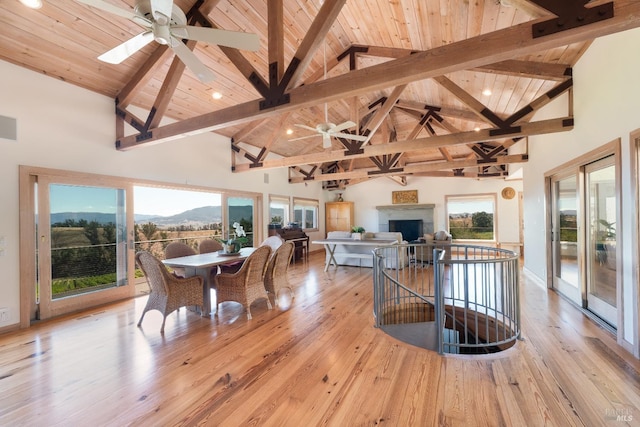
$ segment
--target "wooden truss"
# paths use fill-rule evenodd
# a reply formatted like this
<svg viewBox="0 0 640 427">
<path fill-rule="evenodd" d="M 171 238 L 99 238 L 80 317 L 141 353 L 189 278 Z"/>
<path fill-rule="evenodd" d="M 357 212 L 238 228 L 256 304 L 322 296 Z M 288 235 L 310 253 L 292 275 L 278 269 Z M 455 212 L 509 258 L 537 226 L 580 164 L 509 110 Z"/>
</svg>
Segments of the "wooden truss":
<svg viewBox="0 0 640 427">
<path fill-rule="evenodd" d="M 427 51 L 415 51 L 372 46 L 354 45 L 326 65 L 332 67 L 343 61 L 349 61 L 349 73 L 323 80 L 319 71 L 304 82 L 302 78 L 314 54 L 323 42 L 346 0 L 325 0 L 312 25 L 289 64 L 284 62 L 283 0 L 268 0 L 268 50 L 269 70 L 268 81 L 235 49 L 221 48 L 232 63 L 260 94 L 259 99 L 169 124 L 160 124 L 185 65 L 175 58 L 147 119 L 139 119 L 127 109 L 140 86 L 145 85 L 168 54 L 166 47 L 160 46 L 131 82 L 121 91 L 116 100 L 117 134 L 116 149 L 125 150 L 246 123 L 246 128 L 234 135 L 231 145 L 233 171 L 289 167 L 290 182 L 319 180 L 337 188 L 374 177 L 388 176 L 403 184 L 406 175 L 471 176 L 504 176 L 507 164 L 527 161 L 527 154 L 509 155 L 508 148 L 526 136 L 571 130 L 574 124 L 571 103 L 566 117 L 530 122 L 532 114 L 560 95 L 569 92 L 572 86 L 571 69 L 563 64 L 542 64 L 511 60 L 541 50 L 587 40 L 640 26 L 640 2 L 632 0 L 615 0 L 588 7 L 586 0 L 560 2 L 549 0 L 510 0 L 536 16 L 555 14 L 556 18 L 525 23 Z M 358 122 L 357 134 L 367 136 L 366 141 L 339 140 L 343 148 L 282 158 L 268 157 L 271 146 L 284 125 L 288 114 L 335 100 L 345 99 L 387 88 L 393 88 L 389 96 L 376 102 Z M 444 74 L 469 69 L 534 77 L 558 82 L 553 89 L 509 117 L 500 117 L 448 79 Z M 431 78 L 459 99 L 468 108 L 462 111 L 448 111 L 447 107 L 426 105 L 402 100 L 402 92 L 410 82 Z M 243 135 L 256 127 L 256 121 L 278 120 L 275 130 L 258 152 L 242 144 Z M 398 141 L 392 127 L 387 124 L 389 114 L 394 109 L 415 119 L 415 128 L 408 140 Z M 199 0 L 187 13 L 189 24 L 216 27 L 207 18 L 219 0 Z M 460 132 L 447 122 L 447 116 L 479 118 L 490 127 L 478 131 Z M 409 163 L 405 154 L 426 149 L 438 149 L 443 159 L 426 163 Z M 393 58 L 385 63 L 358 70 L 356 58 L 364 55 Z M 466 144 L 473 154 L 455 159 L 447 148 L 458 144 Z M 375 134 L 384 131 L 388 143 L 371 145 L 370 140 Z M 368 159 L 370 166 L 354 168 L 356 159 Z M 124 123 L 131 125 L 138 133 L 125 135 Z M 416 137 L 424 129 L 429 137 Z"/>
</svg>

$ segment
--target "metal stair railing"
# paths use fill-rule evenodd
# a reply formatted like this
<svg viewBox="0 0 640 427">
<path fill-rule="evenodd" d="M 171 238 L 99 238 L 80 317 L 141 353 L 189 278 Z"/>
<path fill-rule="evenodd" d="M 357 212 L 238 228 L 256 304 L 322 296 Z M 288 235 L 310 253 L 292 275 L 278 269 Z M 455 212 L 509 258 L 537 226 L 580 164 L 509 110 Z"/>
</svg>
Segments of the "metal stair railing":
<svg viewBox="0 0 640 427">
<path fill-rule="evenodd" d="M 375 325 L 387 331 L 394 325 L 393 330 L 415 328 L 417 324 L 423 324 L 425 328 L 435 328 L 435 333 L 429 336 L 432 341 L 424 346 L 442 353 L 460 353 L 471 354 L 496 352 L 511 347 L 520 335 L 519 276 L 518 256 L 514 252 L 496 248 L 462 245 L 447 245 L 412 244 L 397 246 L 395 254 L 387 250 L 374 250 L 374 311 Z M 387 257 L 399 258 L 400 250 L 410 254 L 410 264 L 398 269 L 385 268 Z M 433 251 L 433 257 L 423 257 L 424 251 Z M 436 260 L 423 263 L 418 261 L 423 259 Z"/>
</svg>

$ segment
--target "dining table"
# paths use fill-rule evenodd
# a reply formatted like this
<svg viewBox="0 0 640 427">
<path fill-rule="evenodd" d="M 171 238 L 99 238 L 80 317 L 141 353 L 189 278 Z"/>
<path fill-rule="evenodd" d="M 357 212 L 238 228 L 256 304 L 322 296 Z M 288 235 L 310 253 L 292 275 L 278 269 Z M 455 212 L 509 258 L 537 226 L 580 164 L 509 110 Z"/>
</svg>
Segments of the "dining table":
<svg viewBox="0 0 640 427">
<path fill-rule="evenodd" d="M 203 306 L 201 312 L 202 317 L 208 317 L 211 313 L 211 291 L 212 279 L 218 271 L 218 267 L 224 265 L 237 263 L 239 261 L 244 260 L 255 251 L 255 247 L 246 247 L 241 249 L 236 253 L 226 253 L 221 251 L 192 255 L 174 258 L 166 259 L 162 261 L 165 266 L 173 268 L 183 268 L 185 277 L 198 276 L 203 277 Z"/>
</svg>

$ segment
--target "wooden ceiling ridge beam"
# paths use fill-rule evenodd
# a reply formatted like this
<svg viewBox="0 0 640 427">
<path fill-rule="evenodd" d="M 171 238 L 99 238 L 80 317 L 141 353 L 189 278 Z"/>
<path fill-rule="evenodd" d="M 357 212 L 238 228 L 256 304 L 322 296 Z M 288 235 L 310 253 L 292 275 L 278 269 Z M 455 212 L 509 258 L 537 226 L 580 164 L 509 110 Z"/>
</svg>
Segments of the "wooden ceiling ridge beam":
<svg viewBox="0 0 640 427">
<path fill-rule="evenodd" d="M 478 131 L 471 131 L 452 134 L 432 136 L 405 141 L 401 141 L 389 144 L 366 145 L 358 152 L 347 156 L 343 150 L 335 150 L 309 154 L 301 156 L 293 156 L 280 159 L 264 160 L 262 169 L 286 167 L 298 165 L 315 164 L 354 158 L 364 158 L 401 152 L 411 152 L 450 146 L 467 144 L 482 141 L 502 139 L 504 135 L 493 133 L 493 129 L 482 129 Z M 525 123 L 519 127 L 519 132 L 509 135 L 514 138 L 534 135 L 538 135 L 568 131 L 573 129 L 573 119 L 571 116 Z M 246 165 L 239 165 L 234 171 L 239 172 L 250 170 Z"/>
<path fill-rule="evenodd" d="M 291 101 L 287 104 L 268 109 L 260 109 L 259 100 L 251 101 L 156 128 L 148 138 L 139 138 L 135 134 L 116 140 L 116 148 L 124 150 L 224 128 L 289 111 L 395 86 L 510 59 L 552 48 L 588 40 L 634 28 L 640 27 L 640 3 L 636 0 L 613 0 L 615 13 L 612 18 L 542 37 L 533 37 L 533 26 L 536 21 L 524 23 L 411 55 L 307 85 L 296 87 L 289 92 Z"/>
<path fill-rule="evenodd" d="M 401 174 L 396 171 L 386 172 L 379 173 L 375 168 L 363 168 L 348 172 L 334 173 L 320 173 L 313 176 L 312 180 L 318 181 L 339 180 L 350 180 L 355 179 L 388 176 L 410 175 L 419 173 L 430 172 L 459 168 L 460 169 L 483 166 L 481 161 L 475 159 L 473 160 L 456 160 L 452 162 L 447 161 L 405 165 Z M 522 163 L 528 161 L 528 155 L 517 154 L 517 155 L 502 156 L 493 164 L 498 165 L 503 165 L 515 163 Z M 291 183 L 303 182 L 300 179 L 290 179 Z"/>
</svg>

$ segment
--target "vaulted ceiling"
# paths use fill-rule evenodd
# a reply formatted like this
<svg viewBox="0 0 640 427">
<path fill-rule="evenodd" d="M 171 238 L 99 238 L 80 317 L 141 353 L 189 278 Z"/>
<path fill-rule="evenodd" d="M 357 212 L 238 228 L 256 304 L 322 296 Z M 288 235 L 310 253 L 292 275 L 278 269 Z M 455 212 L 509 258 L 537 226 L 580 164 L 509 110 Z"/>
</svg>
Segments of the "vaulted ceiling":
<svg viewBox="0 0 640 427">
<path fill-rule="evenodd" d="M 565 116 L 531 123 L 533 113 L 562 93 L 572 94 L 572 68 L 594 38 L 640 26 L 640 2 L 631 0 L 598 1 L 508 0 L 174 0 L 193 25 L 258 34 L 261 48 L 254 52 L 191 41 L 188 45 L 217 78 L 204 84 L 166 47 L 153 42 L 118 65 L 98 61 L 97 56 L 143 31 L 135 22 L 73 0 L 45 0 L 42 9 L 30 10 L 16 0 L 0 1 L 0 58 L 115 99 L 117 150 L 143 149 L 146 145 L 169 141 L 176 145 L 184 135 L 213 131 L 233 139 L 229 152 L 235 173 L 258 168 L 289 167 L 290 181 L 322 180 L 326 188 L 338 188 L 385 176 L 405 185 L 408 176 L 505 177 L 509 164 L 527 161 L 527 153 L 509 154 L 509 147 L 531 135 L 571 130 L 574 121 L 570 101 Z M 350 120 L 358 125 L 342 130 L 357 137 L 331 137 L 331 147 L 323 147 L 323 137 L 309 129 L 327 121 L 337 125 Z M 110 4 L 130 11 L 136 0 L 104 0 Z M 224 95 L 214 100 L 213 91 Z"/>
</svg>

